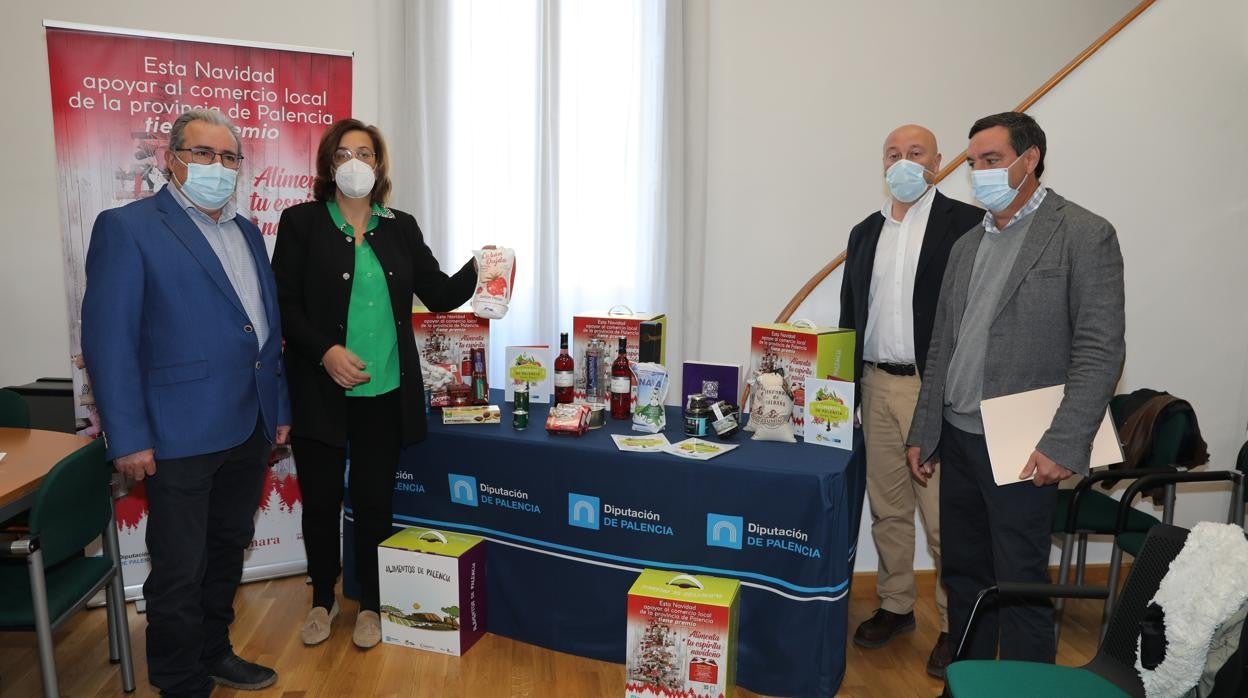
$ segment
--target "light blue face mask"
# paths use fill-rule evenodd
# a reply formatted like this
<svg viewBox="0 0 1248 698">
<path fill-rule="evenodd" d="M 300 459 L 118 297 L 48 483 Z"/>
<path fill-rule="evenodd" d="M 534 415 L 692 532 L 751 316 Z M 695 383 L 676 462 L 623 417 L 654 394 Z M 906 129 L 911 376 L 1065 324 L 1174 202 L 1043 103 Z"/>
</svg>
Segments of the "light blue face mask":
<svg viewBox="0 0 1248 698">
<path fill-rule="evenodd" d="M 1022 157 L 1021 153 L 1008 167 L 971 171 L 973 196 L 990 212 L 997 213 L 1009 207 L 1016 197 L 1022 185 L 1026 180 L 1026 174 L 1020 183 L 1019 188 L 1011 188 L 1008 183 L 1009 175 L 1009 169 Z"/>
<path fill-rule="evenodd" d="M 237 176 L 237 171 L 226 168 L 218 161 L 208 165 L 192 163 L 187 164 L 187 176 L 181 187 L 181 191 L 196 205 L 206 210 L 213 211 L 221 209 L 234 193 Z"/>
<path fill-rule="evenodd" d="M 892 197 L 896 200 L 903 203 L 910 203 L 921 197 L 926 191 L 929 185 L 924 176 L 927 171 L 922 165 L 911 160 L 902 159 L 890 166 L 885 173 L 885 179 Z"/>
</svg>

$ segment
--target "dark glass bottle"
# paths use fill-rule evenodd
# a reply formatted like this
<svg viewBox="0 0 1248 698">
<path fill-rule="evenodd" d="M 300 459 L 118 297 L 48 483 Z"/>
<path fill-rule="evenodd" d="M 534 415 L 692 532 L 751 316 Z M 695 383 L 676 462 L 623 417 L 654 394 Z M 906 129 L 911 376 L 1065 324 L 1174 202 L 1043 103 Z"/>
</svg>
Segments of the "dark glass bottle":
<svg viewBox="0 0 1248 698">
<path fill-rule="evenodd" d="M 489 404 L 489 388 L 486 370 L 486 361 L 484 348 L 476 348 L 472 350 L 472 385 L 474 402 L 477 404 Z"/>
<path fill-rule="evenodd" d="M 627 354 L 627 341 L 625 337 L 620 337 L 618 354 L 611 368 L 611 380 L 610 411 L 613 419 L 631 419 L 631 389 L 632 373 Z"/>
<path fill-rule="evenodd" d="M 574 401 L 574 362 L 568 351 L 568 333 L 560 333 L 560 353 L 554 361 L 554 395 L 556 404 L 568 404 Z"/>
</svg>

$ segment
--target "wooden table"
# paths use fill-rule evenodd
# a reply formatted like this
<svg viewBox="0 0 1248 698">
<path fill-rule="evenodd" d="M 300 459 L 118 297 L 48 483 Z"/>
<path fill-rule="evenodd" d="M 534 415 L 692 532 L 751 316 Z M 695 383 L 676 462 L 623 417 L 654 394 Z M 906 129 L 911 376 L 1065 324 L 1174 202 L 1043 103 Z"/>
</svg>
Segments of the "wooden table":
<svg viewBox="0 0 1248 698">
<path fill-rule="evenodd" d="M 61 459 L 90 443 L 91 439 L 66 433 L 31 429 L 9 428 L 0 428 L 0 451 L 7 454 L 0 462 L 0 521 L 5 520 L 29 508 L 43 478 Z"/>
</svg>

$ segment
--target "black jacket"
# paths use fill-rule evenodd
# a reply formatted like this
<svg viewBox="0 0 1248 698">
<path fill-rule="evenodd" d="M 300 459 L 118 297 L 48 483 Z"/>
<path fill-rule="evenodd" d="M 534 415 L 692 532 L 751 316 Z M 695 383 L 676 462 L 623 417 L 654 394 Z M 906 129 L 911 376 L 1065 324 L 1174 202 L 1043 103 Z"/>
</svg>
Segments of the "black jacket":
<svg viewBox="0 0 1248 698">
<path fill-rule="evenodd" d="M 983 222 L 984 210 L 948 197 L 935 191 L 917 265 L 913 299 L 914 335 L 917 368 L 921 375 L 924 371 L 945 267 L 953 244 L 964 234 Z M 884 222 L 883 214 L 877 209 L 850 231 L 842 281 L 839 327 L 857 330 L 854 372 L 857 381 L 862 374 L 864 335 L 867 324 L 869 291 L 878 243 Z"/>
<path fill-rule="evenodd" d="M 353 242 L 335 227 L 324 202 L 308 202 L 286 209 L 281 216 L 272 264 L 276 276 L 293 418 L 292 434 L 337 446 L 346 445 L 345 390 L 336 384 L 320 363 L 325 351 L 337 344 L 345 345 L 348 310 L 354 271 L 355 252 Z M 402 441 L 404 445 L 422 440 L 426 432 L 422 370 L 411 326 L 411 311 L 414 294 L 433 311 L 450 311 L 471 298 L 477 277 L 471 259 L 451 277 L 442 272 L 412 215 L 392 209 L 395 218 L 382 218 L 367 239 L 387 276 L 398 341 L 402 414 Z"/>
</svg>

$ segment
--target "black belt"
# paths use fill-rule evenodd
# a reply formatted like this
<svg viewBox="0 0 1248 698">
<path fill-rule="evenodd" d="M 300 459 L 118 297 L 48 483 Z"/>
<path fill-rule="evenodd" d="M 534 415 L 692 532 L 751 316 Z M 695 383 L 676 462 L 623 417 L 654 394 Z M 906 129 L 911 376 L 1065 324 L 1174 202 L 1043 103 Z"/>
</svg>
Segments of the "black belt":
<svg viewBox="0 0 1248 698">
<path fill-rule="evenodd" d="M 913 364 L 880 363 L 867 361 L 866 363 L 892 375 L 901 376 L 913 376 L 917 374 L 917 367 Z"/>
</svg>

